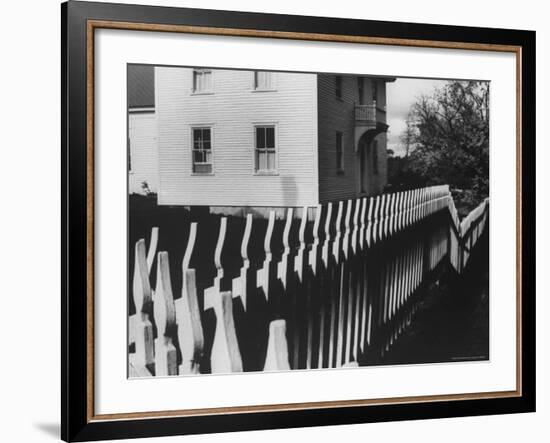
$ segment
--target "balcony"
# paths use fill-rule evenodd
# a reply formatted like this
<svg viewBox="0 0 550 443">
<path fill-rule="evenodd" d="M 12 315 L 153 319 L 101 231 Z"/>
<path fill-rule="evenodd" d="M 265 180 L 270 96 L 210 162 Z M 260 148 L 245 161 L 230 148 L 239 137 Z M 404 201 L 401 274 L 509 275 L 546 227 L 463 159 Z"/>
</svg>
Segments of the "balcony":
<svg viewBox="0 0 550 443">
<path fill-rule="evenodd" d="M 376 106 L 376 102 L 372 104 L 364 105 L 355 105 L 355 117 L 356 125 L 361 126 L 370 126 L 375 127 L 379 124 L 386 124 L 386 111 Z"/>
<path fill-rule="evenodd" d="M 358 152 L 362 143 L 369 143 L 375 136 L 388 130 L 388 126 L 386 123 L 386 111 L 378 107 L 374 101 L 373 103 L 365 105 L 355 105 L 355 148 Z"/>
</svg>

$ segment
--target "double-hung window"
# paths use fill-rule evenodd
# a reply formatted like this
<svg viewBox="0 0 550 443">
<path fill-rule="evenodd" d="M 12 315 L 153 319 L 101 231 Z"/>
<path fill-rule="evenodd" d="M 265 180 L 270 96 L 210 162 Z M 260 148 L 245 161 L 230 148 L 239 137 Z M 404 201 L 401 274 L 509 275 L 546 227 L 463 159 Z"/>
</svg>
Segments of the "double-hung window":
<svg viewBox="0 0 550 443">
<path fill-rule="evenodd" d="M 342 76 L 338 75 L 336 76 L 335 77 L 335 96 L 340 99 L 342 98 Z"/>
<path fill-rule="evenodd" d="M 212 70 L 208 69 L 193 69 L 193 93 L 208 93 L 213 91 Z"/>
<path fill-rule="evenodd" d="M 263 90 L 268 91 L 274 89 L 274 77 L 272 72 L 262 71 L 254 71 L 254 90 Z"/>
<path fill-rule="evenodd" d="M 211 174 L 213 170 L 212 167 L 212 145 L 211 128 L 209 127 L 192 128 L 192 144 L 193 142 L 192 155 L 193 173 L 202 174 Z"/>
<path fill-rule="evenodd" d="M 258 173 L 275 173 L 277 169 L 276 162 L 276 148 L 275 125 L 267 125 L 265 126 L 255 126 L 255 171 Z"/>
<path fill-rule="evenodd" d="M 336 131 L 336 168 L 338 173 L 342 174 L 344 171 L 344 166 L 343 143 L 343 133 L 339 131 Z"/>
<path fill-rule="evenodd" d="M 358 86 L 358 92 L 359 104 L 362 105 L 364 104 L 364 79 L 363 77 L 359 77 L 357 78 Z"/>
</svg>

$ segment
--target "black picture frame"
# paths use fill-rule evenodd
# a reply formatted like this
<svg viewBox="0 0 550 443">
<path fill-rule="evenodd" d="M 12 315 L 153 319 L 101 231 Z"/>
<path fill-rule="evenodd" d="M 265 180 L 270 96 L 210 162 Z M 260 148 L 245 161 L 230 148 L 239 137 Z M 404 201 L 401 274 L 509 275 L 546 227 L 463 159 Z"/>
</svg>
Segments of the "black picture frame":
<svg viewBox="0 0 550 443">
<path fill-rule="evenodd" d="M 61 5 L 62 139 L 62 245 L 62 313 L 61 433 L 64 441 L 81 441 L 298 427 L 497 414 L 506 414 L 535 411 L 535 106 L 535 31 L 482 28 L 298 16 L 70 1 Z M 132 417 L 114 420 L 94 418 L 89 382 L 91 374 L 89 339 L 93 331 L 93 319 L 90 315 L 89 291 L 93 289 L 90 261 L 93 253 L 89 243 L 93 235 L 93 214 L 90 210 L 89 190 L 93 185 L 93 164 L 88 158 L 87 147 L 90 142 L 88 134 L 90 114 L 87 59 L 90 21 L 97 21 L 252 30 L 275 32 L 406 40 L 410 42 L 436 42 L 443 47 L 451 47 L 456 42 L 486 45 L 507 45 L 516 47 L 521 59 L 518 73 L 521 77 L 518 152 L 520 181 L 518 188 L 519 217 L 521 229 L 518 233 L 518 276 L 520 283 L 519 322 L 520 378 L 521 391 L 518 395 L 476 399 L 424 401 L 420 400 L 406 403 L 295 409 L 271 411 L 263 410 L 225 414 L 150 417 L 146 418 Z"/>
</svg>

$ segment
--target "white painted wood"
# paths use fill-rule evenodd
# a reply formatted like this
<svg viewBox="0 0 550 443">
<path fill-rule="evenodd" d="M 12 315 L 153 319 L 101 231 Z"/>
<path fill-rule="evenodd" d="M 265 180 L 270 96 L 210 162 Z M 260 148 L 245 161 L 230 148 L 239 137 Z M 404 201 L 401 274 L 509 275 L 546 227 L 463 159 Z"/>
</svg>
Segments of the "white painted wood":
<svg viewBox="0 0 550 443">
<path fill-rule="evenodd" d="M 152 301 L 152 294 L 147 267 L 147 263 L 145 253 L 145 241 L 142 239 L 135 244 L 135 258 L 133 284 L 133 295 L 136 314 L 130 318 L 129 329 L 129 344 L 135 343 L 135 355 L 133 360 L 136 366 L 140 368 L 144 368 L 154 363 L 154 352 L 153 329 L 149 314 Z"/>
<path fill-rule="evenodd" d="M 175 301 L 176 319 L 178 327 L 178 338 L 180 349 L 182 356 L 182 362 L 179 368 L 179 374 L 195 373 L 199 373 L 201 360 L 203 354 L 204 338 L 197 296 L 195 270 L 193 269 L 186 269 L 184 273 L 182 292 L 181 298 Z"/>
<path fill-rule="evenodd" d="M 289 239 L 290 231 L 293 220 L 293 209 L 288 207 L 286 220 L 285 225 L 283 232 L 283 236 L 282 241 L 284 250 L 280 261 L 277 265 L 278 275 L 279 281 L 280 279 L 285 289 L 287 280 L 286 280 L 288 268 L 288 259 L 290 252 L 290 248 Z"/>
<path fill-rule="evenodd" d="M 159 228 L 157 227 L 153 227 L 151 231 L 151 238 L 149 247 L 147 255 L 147 264 L 148 272 L 150 273 L 155 256 L 157 248 L 158 242 Z"/>
<path fill-rule="evenodd" d="M 265 257 L 263 267 L 257 271 L 257 288 L 262 288 L 266 299 L 267 301 L 269 297 L 269 280 L 270 264 L 272 260 L 271 244 L 271 240 L 275 221 L 275 211 L 270 211 L 267 228 L 264 240 L 264 245 Z"/>
<path fill-rule="evenodd" d="M 328 265 L 329 250 L 330 240 L 330 226 L 332 215 L 332 203 L 327 203 L 327 212 L 324 229 L 325 233 L 325 237 L 322 248 L 322 259 L 326 269 Z"/>
<path fill-rule="evenodd" d="M 168 253 L 165 251 L 158 252 L 157 277 L 157 284 L 153 299 L 155 324 L 157 328 L 157 337 L 155 340 L 155 376 L 162 376 L 177 375 L 178 373 L 176 348 L 173 343 L 172 338 L 168 333 L 176 325 L 176 316 L 172 290 L 169 271 Z"/>
<path fill-rule="evenodd" d="M 245 312 L 247 308 L 247 280 L 248 270 L 250 266 L 250 261 L 248 257 L 248 246 L 252 228 L 253 218 L 252 214 L 247 214 L 245 228 L 241 245 L 241 256 L 243 261 L 243 265 L 240 271 L 240 275 L 232 280 L 232 293 L 234 298 L 240 297 Z"/>
<path fill-rule="evenodd" d="M 269 92 L 253 92 L 252 87 L 253 71 L 227 70 L 213 70 L 213 94 L 198 95 L 191 92 L 192 68 L 155 67 L 159 138 L 160 204 L 189 205 L 293 207 L 319 204 L 318 196 L 317 78 L 317 74 L 275 73 L 277 90 Z M 277 169 L 276 174 L 262 175 L 255 174 L 255 125 L 276 125 Z M 192 126 L 207 126 L 212 127 L 213 175 L 192 174 L 191 130 Z"/>
<path fill-rule="evenodd" d="M 312 230 L 313 240 L 308 256 L 308 263 L 314 275 L 317 273 L 317 262 L 319 254 L 319 227 L 321 219 L 322 213 L 322 205 L 317 205 L 315 213 L 315 217 L 313 226 Z"/>
<path fill-rule="evenodd" d="M 234 322 L 232 304 L 233 302 L 231 292 L 217 292 L 212 295 L 211 304 L 216 316 L 216 327 L 214 339 L 211 352 L 211 369 L 212 373 L 230 373 L 243 371 L 242 360 L 237 340 Z"/>
<path fill-rule="evenodd" d="M 308 207 L 304 206 L 302 209 L 301 219 L 298 236 L 299 244 L 297 252 L 294 263 L 294 269 L 297 274 L 301 282 L 303 280 L 304 260 L 304 255 L 306 250 L 305 233 L 306 226 L 307 222 L 308 212 Z"/>
<path fill-rule="evenodd" d="M 274 320 L 270 323 L 269 328 L 268 349 L 267 347 L 266 360 L 264 366 L 264 371 L 279 371 L 290 370 L 290 367 L 288 353 L 288 346 L 286 338 L 286 324 L 285 320 L 280 319 L 278 320 Z"/>
<path fill-rule="evenodd" d="M 158 177 L 159 173 L 158 162 L 158 149 L 156 113 L 154 112 L 130 112 L 128 117 L 129 131 L 130 166 L 129 177 L 129 193 L 145 194 L 142 184 L 146 182 L 151 192 L 158 192 Z"/>
</svg>

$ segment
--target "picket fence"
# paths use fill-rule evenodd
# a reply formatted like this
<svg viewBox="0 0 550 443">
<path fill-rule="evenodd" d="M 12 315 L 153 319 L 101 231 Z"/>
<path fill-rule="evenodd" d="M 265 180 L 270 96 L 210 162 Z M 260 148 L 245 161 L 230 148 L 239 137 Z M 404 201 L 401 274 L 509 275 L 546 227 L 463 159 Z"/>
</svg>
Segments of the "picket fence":
<svg viewBox="0 0 550 443">
<path fill-rule="evenodd" d="M 222 259 L 228 234 L 227 217 L 220 217 L 218 232 L 206 233 L 218 237 L 213 256 L 206 256 L 195 248 L 199 224 L 191 223 L 186 247 L 181 266 L 182 288 L 180 297 L 175 298 L 172 289 L 168 251 L 157 252 L 159 229 L 153 226 L 148 249 L 144 238 L 135 243 L 135 264 L 133 274 L 133 298 L 137 313 L 129 321 L 129 377 L 139 377 L 250 371 L 328 368 L 374 364 L 382 358 L 414 318 L 422 288 L 437 267 L 447 259 L 459 275 L 465 269 L 472 250 L 486 227 L 488 216 L 488 198 L 460 222 L 448 185 L 444 185 L 331 203 L 314 208 L 288 209 L 284 221 L 276 221 L 274 212 L 270 211 L 261 254 L 251 254 L 259 245 L 250 242 L 255 220 L 251 214 L 246 215 L 240 243 L 240 257 L 231 258 L 232 266 L 225 266 Z M 197 284 L 197 271 L 190 266 L 192 255 L 215 265 L 215 277 L 206 284 Z M 273 239 L 275 223 L 284 223 L 281 239 Z M 152 290 L 150 275 L 156 261 L 156 288 Z"/>
</svg>

